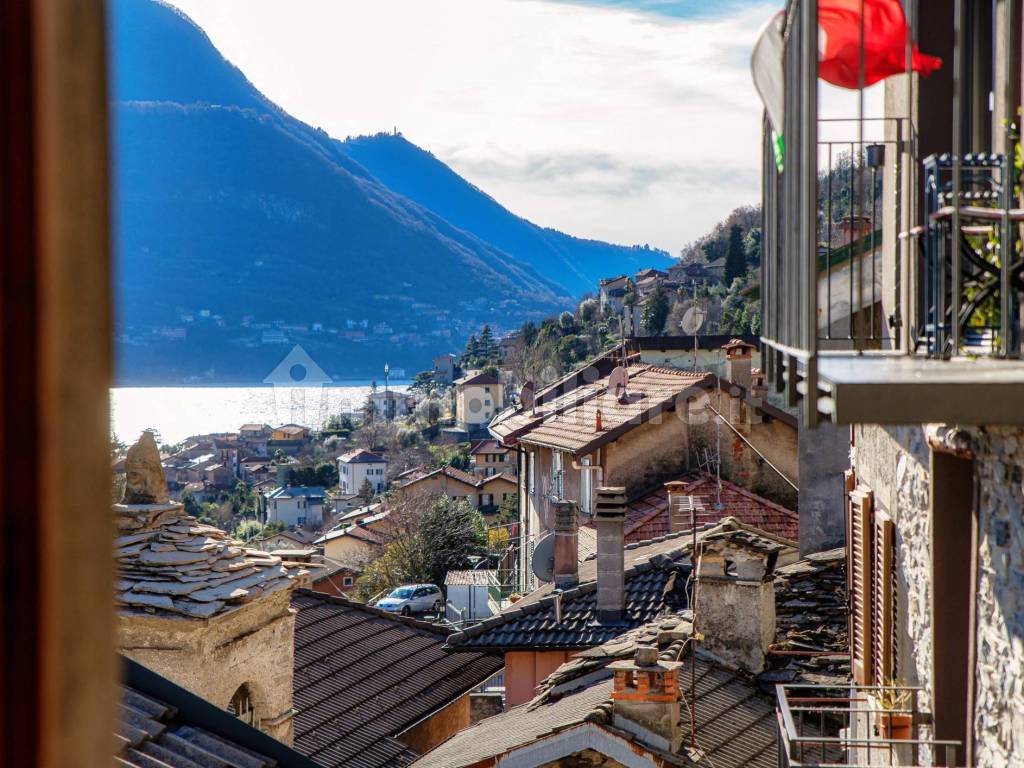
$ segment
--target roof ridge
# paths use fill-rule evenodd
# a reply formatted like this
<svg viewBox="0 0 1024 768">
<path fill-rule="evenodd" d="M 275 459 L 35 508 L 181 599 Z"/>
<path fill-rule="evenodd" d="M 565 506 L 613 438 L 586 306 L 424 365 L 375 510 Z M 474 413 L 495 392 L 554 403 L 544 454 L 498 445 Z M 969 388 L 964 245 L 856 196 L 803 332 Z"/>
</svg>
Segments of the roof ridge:
<svg viewBox="0 0 1024 768">
<path fill-rule="evenodd" d="M 338 595 L 333 595 L 306 588 L 295 589 L 295 595 L 308 596 L 323 602 L 335 604 L 358 610 L 416 628 L 423 629 L 447 637 L 454 634 L 454 629 L 423 620 L 386 611 L 377 607 Z"/>
</svg>

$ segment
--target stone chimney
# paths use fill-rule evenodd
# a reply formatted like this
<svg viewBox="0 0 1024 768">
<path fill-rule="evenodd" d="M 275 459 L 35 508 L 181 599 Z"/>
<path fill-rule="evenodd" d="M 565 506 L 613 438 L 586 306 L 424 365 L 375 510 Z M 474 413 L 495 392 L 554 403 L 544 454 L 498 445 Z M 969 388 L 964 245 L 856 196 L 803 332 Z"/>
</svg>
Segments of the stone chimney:
<svg viewBox="0 0 1024 768">
<path fill-rule="evenodd" d="M 596 492 L 593 519 L 597 534 L 597 616 L 600 623 L 614 623 L 622 620 L 625 599 L 624 584 L 624 541 L 623 534 L 626 498 L 624 487 L 599 487 Z"/>
<path fill-rule="evenodd" d="M 702 646 L 723 659 L 755 674 L 764 671 L 768 647 L 775 638 L 775 605 L 773 574 L 779 548 L 756 544 L 753 540 L 734 537 L 702 542 L 698 546 L 696 593 L 694 615 L 695 631 L 703 635 Z"/>
<path fill-rule="evenodd" d="M 731 339 L 722 349 L 726 352 L 725 379 L 748 390 L 751 385 L 752 377 L 752 353 L 755 346 L 739 339 Z"/>
<path fill-rule="evenodd" d="M 553 571 L 555 588 L 565 589 L 578 585 L 578 520 L 576 502 L 565 501 L 555 503 L 554 518 L 554 566 Z"/>
<path fill-rule="evenodd" d="M 669 532 L 674 533 L 692 530 L 693 517 L 698 517 L 704 510 L 701 500 L 689 493 L 689 483 L 685 481 L 672 481 L 665 484 L 668 496 Z"/>
<path fill-rule="evenodd" d="M 676 661 L 659 661 L 657 649 L 653 646 L 640 645 L 637 649 L 634 659 L 613 662 L 608 667 L 614 674 L 612 700 L 614 725 L 633 734 L 647 746 L 673 753 L 681 748 L 683 735 L 680 725 L 680 694 L 678 672 L 683 663 Z"/>
</svg>

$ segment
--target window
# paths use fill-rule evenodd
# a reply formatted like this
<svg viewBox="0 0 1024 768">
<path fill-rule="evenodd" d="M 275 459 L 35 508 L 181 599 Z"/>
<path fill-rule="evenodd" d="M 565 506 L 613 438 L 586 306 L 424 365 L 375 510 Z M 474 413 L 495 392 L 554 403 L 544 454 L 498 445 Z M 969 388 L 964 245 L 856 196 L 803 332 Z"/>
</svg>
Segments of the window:
<svg viewBox="0 0 1024 768">
<path fill-rule="evenodd" d="M 587 514 L 592 514 L 593 482 L 593 471 L 583 469 L 580 473 L 580 511 Z M 581 466 L 586 467 L 592 466 L 590 457 L 585 457 L 580 462 Z"/>
<path fill-rule="evenodd" d="M 552 451 L 551 476 L 552 491 L 558 499 L 562 499 L 564 487 L 563 482 L 563 453 L 556 451 Z"/>
<path fill-rule="evenodd" d="M 848 555 L 848 581 L 851 616 L 851 658 L 854 683 L 861 685 L 881 685 L 891 683 L 895 676 L 895 580 L 893 523 L 885 513 L 875 509 L 873 492 L 865 486 L 855 484 L 853 473 L 848 471 L 846 477 L 848 493 L 847 512 L 848 540 L 850 544 Z"/>
<path fill-rule="evenodd" d="M 344 576 L 342 581 L 343 587 L 350 587 L 354 585 L 354 580 L 352 576 Z"/>
<path fill-rule="evenodd" d="M 305 524 L 305 519 L 304 517 L 300 517 L 298 518 L 297 519 L 297 524 L 301 526 Z"/>
<path fill-rule="evenodd" d="M 233 695 L 228 705 L 228 711 L 246 723 L 254 727 L 258 727 L 258 722 L 250 691 L 247 685 L 243 684 L 236 691 Z"/>
</svg>

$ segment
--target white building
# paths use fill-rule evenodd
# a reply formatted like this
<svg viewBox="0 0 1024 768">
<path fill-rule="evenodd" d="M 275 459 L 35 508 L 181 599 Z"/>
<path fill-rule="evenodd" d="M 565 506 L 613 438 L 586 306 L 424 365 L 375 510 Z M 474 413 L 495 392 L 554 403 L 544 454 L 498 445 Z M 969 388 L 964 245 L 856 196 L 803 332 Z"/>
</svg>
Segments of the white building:
<svg viewBox="0 0 1024 768">
<path fill-rule="evenodd" d="M 323 521 L 323 509 L 325 494 L 324 488 L 317 486 L 297 486 L 276 488 L 266 496 L 267 522 L 280 521 L 289 527 L 319 527 Z"/>
<path fill-rule="evenodd" d="M 368 402 L 375 415 L 389 420 L 408 415 L 415 409 L 415 397 L 406 393 L 392 390 L 379 390 L 371 392 L 368 396 Z"/>
<path fill-rule="evenodd" d="M 382 493 L 387 487 L 386 475 L 387 467 L 387 460 L 383 457 L 364 449 L 360 449 L 343 455 L 338 458 L 339 485 L 342 495 L 352 495 L 360 493 L 365 479 L 369 481 L 375 493 Z"/>
<path fill-rule="evenodd" d="M 485 427 L 496 413 L 504 407 L 504 386 L 502 382 L 488 374 L 479 373 L 463 377 L 455 382 L 456 390 L 456 418 L 459 428 L 472 433 Z"/>
<path fill-rule="evenodd" d="M 498 581 L 494 570 L 461 570 L 448 572 L 445 581 L 447 595 L 446 602 L 446 618 L 452 621 L 479 620 L 493 615 L 495 606 L 492 602 L 492 598 L 498 598 Z"/>
</svg>

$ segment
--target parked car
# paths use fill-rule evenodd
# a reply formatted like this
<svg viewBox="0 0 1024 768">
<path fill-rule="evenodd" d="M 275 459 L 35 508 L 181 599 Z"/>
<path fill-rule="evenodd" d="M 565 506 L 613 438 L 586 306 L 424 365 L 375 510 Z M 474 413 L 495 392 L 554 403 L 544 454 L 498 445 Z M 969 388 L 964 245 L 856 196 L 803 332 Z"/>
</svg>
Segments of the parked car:
<svg viewBox="0 0 1024 768">
<path fill-rule="evenodd" d="M 376 607 L 392 612 L 400 613 L 407 616 L 416 613 L 439 612 L 442 602 L 442 592 L 437 586 L 428 584 L 418 584 L 416 585 L 405 585 L 398 587 L 375 603 Z"/>
</svg>

